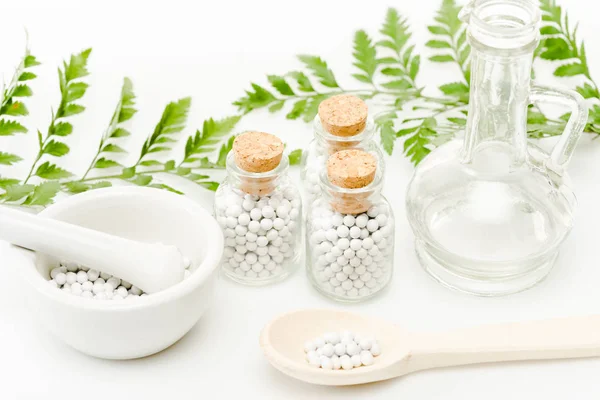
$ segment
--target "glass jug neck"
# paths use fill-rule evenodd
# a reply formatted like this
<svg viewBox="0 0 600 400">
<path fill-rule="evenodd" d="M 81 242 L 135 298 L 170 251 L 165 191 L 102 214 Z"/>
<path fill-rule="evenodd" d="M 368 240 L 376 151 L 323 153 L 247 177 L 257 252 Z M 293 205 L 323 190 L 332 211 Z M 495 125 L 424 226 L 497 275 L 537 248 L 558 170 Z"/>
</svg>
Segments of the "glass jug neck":
<svg viewBox="0 0 600 400">
<path fill-rule="evenodd" d="M 503 145 L 512 165 L 524 163 L 527 152 L 527 113 L 533 54 L 538 42 L 539 9 L 529 0 L 475 0 L 460 13 L 462 18 L 469 22 L 468 37 L 471 48 L 471 71 L 470 94 L 468 119 L 463 150 L 464 161 L 471 162 L 479 150 L 486 148 L 490 142 Z"/>
</svg>

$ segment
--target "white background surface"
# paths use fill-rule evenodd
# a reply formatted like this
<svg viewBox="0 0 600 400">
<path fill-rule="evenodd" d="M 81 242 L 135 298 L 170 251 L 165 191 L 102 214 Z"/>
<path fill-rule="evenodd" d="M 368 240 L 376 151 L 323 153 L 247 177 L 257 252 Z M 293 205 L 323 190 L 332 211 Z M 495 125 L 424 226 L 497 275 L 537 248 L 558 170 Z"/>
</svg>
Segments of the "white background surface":
<svg viewBox="0 0 600 400">
<path fill-rule="evenodd" d="M 392 381 L 349 388 L 316 387 L 292 380 L 270 367 L 262 357 L 257 341 L 261 327 L 275 315 L 295 308 L 332 307 L 377 315 L 414 330 L 438 330 L 487 323 L 600 313 L 600 273 L 598 254 L 600 142 L 583 139 L 570 168 L 580 206 L 574 230 L 564 245 L 557 265 L 546 281 L 525 293 L 493 299 L 471 297 L 442 288 L 422 271 L 413 252 L 413 237 L 404 219 L 404 192 L 413 168 L 398 151 L 388 161 L 387 196 L 396 208 L 397 227 L 395 276 L 389 291 L 364 305 L 346 306 L 335 304 L 318 295 L 310 286 L 302 270 L 281 284 L 263 288 L 246 288 L 221 279 L 213 308 L 187 336 L 168 350 L 146 359 L 123 362 L 96 360 L 78 353 L 40 330 L 25 307 L 13 265 L 2 244 L 0 251 L 0 399 L 224 398 L 263 399 L 353 398 L 414 399 L 599 398 L 600 392 L 600 359 L 477 366 L 421 372 Z M 317 54 L 328 60 L 342 86 L 356 86 L 349 78 L 353 31 L 363 27 L 372 35 L 378 30 L 388 5 L 396 6 L 410 20 L 419 50 L 426 53 L 427 27 L 440 0 L 400 1 L 232 1 L 116 1 L 88 2 L 1 0 L 2 20 L 0 27 L 0 71 L 8 78 L 23 49 L 23 25 L 28 29 L 33 53 L 45 64 L 35 70 L 40 77 L 31 85 L 36 95 L 27 103 L 32 115 L 26 120 L 32 134 L 1 141 L 3 150 L 32 155 L 35 148 L 34 129 L 45 130 L 50 118 L 50 106 L 59 103 L 56 67 L 69 54 L 91 46 L 89 90 L 83 101 L 89 111 L 73 119 L 76 131 L 68 140 L 74 150 L 61 164 L 82 173 L 114 108 L 123 76 L 132 76 L 140 110 L 130 128 L 136 133 L 127 146 L 135 150 L 153 128 L 166 102 L 189 95 L 194 97 L 186 135 L 191 134 L 204 118 L 234 114 L 231 102 L 241 96 L 251 81 L 265 83 L 265 73 L 282 73 L 299 67 L 295 53 Z M 573 21 L 580 21 L 579 37 L 585 38 L 592 75 L 600 80 L 600 42 L 595 42 L 598 4 L 584 0 L 562 0 Z M 281 135 L 291 149 L 305 145 L 311 137 L 310 127 L 301 122 L 286 121 L 284 116 L 257 112 L 244 119 L 238 130 L 254 128 Z M 424 61 L 418 83 L 430 85 L 449 81 L 456 71 Z M 198 190 L 198 200 L 210 205 L 210 194 Z M 549 73 L 537 75 L 544 80 L 550 77 Z"/>
</svg>

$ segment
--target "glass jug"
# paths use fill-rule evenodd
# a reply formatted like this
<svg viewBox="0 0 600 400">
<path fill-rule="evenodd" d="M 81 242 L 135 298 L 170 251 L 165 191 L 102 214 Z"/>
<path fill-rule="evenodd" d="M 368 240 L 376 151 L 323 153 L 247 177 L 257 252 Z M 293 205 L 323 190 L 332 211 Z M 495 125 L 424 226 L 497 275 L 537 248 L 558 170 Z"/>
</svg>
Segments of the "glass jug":
<svg viewBox="0 0 600 400">
<path fill-rule="evenodd" d="M 587 119 L 587 112 L 582 97 L 575 92 L 538 85 L 530 81 L 534 51 L 538 44 L 540 13 L 537 3 L 527 0 L 475 0 L 465 7 L 460 16 L 468 25 L 468 40 L 472 47 L 470 97 L 468 119 L 464 139 L 456 139 L 437 148 L 417 168 L 408 189 L 407 198 L 407 215 L 416 238 L 416 251 L 422 265 L 429 274 L 446 286 L 473 294 L 490 296 L 514 293 L 533 286 L 548 274 L 557 258 L 559 246 L 570 232 L 576 203 L 565 168 L 571 157 Z M 570 106 L 571 114 L 565 130 L 550 154 L 527 142 L 527 114 L 528 104 L 544 102 Z"/>
</svg>

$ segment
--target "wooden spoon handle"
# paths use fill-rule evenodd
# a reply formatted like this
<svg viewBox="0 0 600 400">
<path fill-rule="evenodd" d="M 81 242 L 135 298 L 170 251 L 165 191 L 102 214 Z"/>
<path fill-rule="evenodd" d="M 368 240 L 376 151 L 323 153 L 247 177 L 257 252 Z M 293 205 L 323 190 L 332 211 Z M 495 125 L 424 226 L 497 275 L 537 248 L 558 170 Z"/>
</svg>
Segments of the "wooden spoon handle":
<svg viewBox="0 0 600 400">
<path fill-rule="evenodd" d="M 420 336 L 412 354 L 410 362 L 412 371 L 424 369 L 457 365 L 509 361 L 578 358 L 600 356 L 600 315 L 576 317 L 483 326 L 430 335 Z"/>
</svg>

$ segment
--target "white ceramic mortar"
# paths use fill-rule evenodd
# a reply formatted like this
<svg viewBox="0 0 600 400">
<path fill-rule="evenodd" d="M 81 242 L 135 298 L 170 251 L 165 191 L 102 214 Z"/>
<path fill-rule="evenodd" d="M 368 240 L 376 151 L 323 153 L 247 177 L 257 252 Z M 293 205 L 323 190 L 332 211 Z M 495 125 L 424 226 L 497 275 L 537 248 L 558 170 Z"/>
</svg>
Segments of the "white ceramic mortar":
<svg viewBox="0 0 600 400">
<path fill-rule="evenodd" d="M 59 260 L 12 247 L 21 260 L 18 266 L 24 279 L 30 308 L 44 326 L 57 337 L 74 348 L 88 355 L 110 359 L 129 359 L 147 356 L 160 351 L 175 343 L 191 329 L 208 308 L 216 281 L 217 270 L 223 249 L 223 238 L 220 228 L 209 212 L 188 198 L 157 189 L 130 187 L 110 187 L 73 196 L 43 210 L 42 215 L 131 239 L 147 242 L 160 242 L 177 246 L 184 256 L 192 261 L 192 275 L 182 282 L 168 289 L 148 296 L 114 301 L 81 298 L 57 289 L 48 283 L 49 273 Z"/>
</svg>

